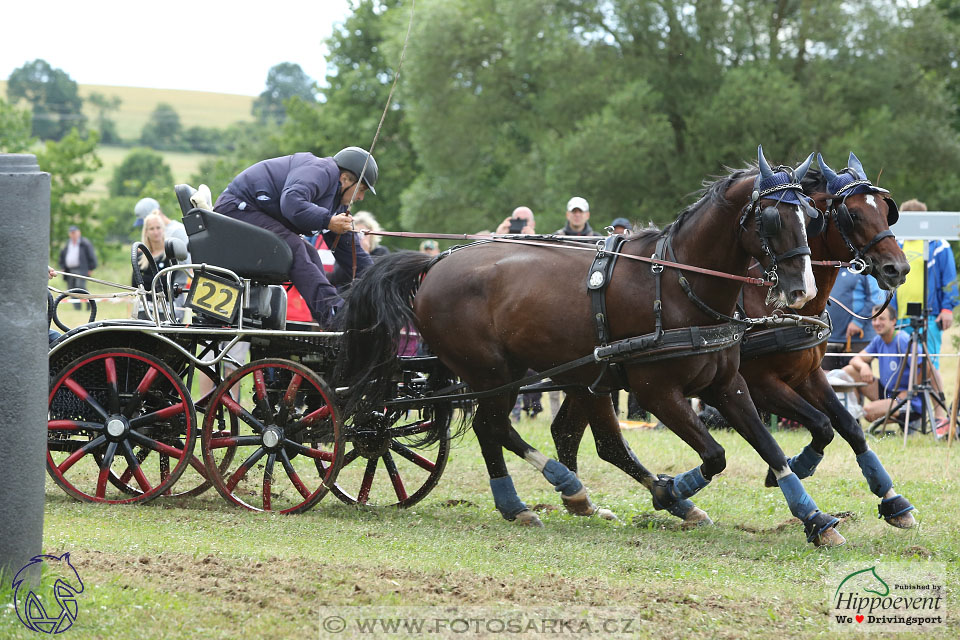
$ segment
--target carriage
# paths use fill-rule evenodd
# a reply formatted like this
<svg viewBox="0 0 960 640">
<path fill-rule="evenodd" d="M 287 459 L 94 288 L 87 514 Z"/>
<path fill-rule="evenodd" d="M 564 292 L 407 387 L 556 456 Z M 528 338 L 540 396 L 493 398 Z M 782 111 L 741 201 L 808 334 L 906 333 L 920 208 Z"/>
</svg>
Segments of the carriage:
<svg viewBox="0 0 960 640">
<path fill-rule="evenodd" d="M 185 184 L 175 187 L 188 237 L 192 264 L 175 264 L 160 270 L 152 282 L 140 286 L 141 319 L 95 321 L 95 310 L 90 322 L 68 331 L 51 345 L 47 468 L 53 480 L 70 495 L 84 501 L 119 503 L 144 502 L 159 496 L 197 495 L 213 486 L 230 502 L 254 510 L 302 512 L 332 491 L 343 502 L 408 507 L 425 497 L 440 479 L 449 453 L 448 432 L 455 401 L 426 402 L 425 397 L 452 381 L 439 375 L 436 357 L 399 357 L 402 374 L 394 381 L 393 400 L 343 425 L 338 411 L 348 389 L 334 389 L 329 384 L 339 333 L 320 330 L 314 323 L 286 321 L 286 282 L 292 256 L 288 247 L 273 233 L 194 205 L 195 190 Z M 189 269 L 194 277 L 188 293 L 179 290 L 173 274 Z M 139 250 L 135 244 L 132 256 L 135 279 Z M 179 248 L 168 242 L 167 253 L 173 258 Z M 244 349 L 249 348 L 249 364 L 242 363 Z"/>
</svg>

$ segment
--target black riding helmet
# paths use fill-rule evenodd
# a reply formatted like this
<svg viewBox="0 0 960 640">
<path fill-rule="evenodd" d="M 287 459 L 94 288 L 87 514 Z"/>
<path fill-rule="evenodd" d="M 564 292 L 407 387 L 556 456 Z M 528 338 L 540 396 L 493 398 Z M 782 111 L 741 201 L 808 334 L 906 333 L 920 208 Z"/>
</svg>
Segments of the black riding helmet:
<svg viewBox="0 0 960 640">
<path fill-rule="evenodd" d="M 338 167 L 342 170 L 347 170 L 359 177 L 363 173 L 363 180 L 371 194 L 377 195 L 374 186 L 378 178 L 378 167 L 375 159 L 370 153 L 360 147 L 352 146 L 343 149 L 336 154 L 333 158 Z M 366 161 L 366 169 L 363 168 Z"/>
</svg>

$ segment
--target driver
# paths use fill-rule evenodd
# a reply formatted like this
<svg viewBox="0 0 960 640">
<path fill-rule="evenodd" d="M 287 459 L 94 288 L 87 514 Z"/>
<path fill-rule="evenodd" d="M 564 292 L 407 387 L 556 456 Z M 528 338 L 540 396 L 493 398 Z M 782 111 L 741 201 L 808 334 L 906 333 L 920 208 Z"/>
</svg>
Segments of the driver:
<svg viewBox="0 0 960 640">
<path fill-rule="evenodd" d="M 362 201 L 366 191 L 375 194 L 374 186 L 378 177 L 378 166 L 372 155 L 358 147 L 347 147 L 332 157 L 319 158 L 307 152 L 264 160 L 246 169 L 233 179 L 217 200 L 214 211 L 268 230 L 280 236 L 292 250 L 293 258 L 289 276 L 293 284 L 302 295 L 314 319 L 324 328 L 332 328 L 335 312 L 344 302 L 328 280 L 317 250 L 301 236 L 321 233 L 328 247 L 333 247 L 335 262 L 348 272 L 353 272 L 353 256 L 356 255 L 356 270 L 357 276 L 373 263 L 371 258 L 356 239 L 348 206 L 351 200 Z M 363 171 L 363 181 L 358 180 Z"/>
</svg>

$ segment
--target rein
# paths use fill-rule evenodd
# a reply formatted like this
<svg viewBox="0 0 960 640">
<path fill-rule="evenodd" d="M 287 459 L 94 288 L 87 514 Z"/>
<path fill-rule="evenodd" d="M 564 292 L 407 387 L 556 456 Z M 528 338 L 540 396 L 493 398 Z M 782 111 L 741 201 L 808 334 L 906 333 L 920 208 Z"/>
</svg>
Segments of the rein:
<svg viewBox="0 0 960 640">
<path fill-rule="evenodd" d="M 359 233 L 397 237 L 466 240 L 475 240 L 546 247 L 552 247 L 596 253 L 599 243 L 591 241 L 578 241 L 589 246 L 580 246 L 569 244 L 571 236 L 549 235 L 533 236 L 540 239 L 523 239 L 525 236 L 509 235 L 450 234 L 434 234 L 407 232 L 373 231 L 364 230 Z M 757 286 L 775 286 L 775 282 L 759 278 L 737 275 L 656 258 L 627 254 L 620 252 L 606 252 L 626 259 L 635 260 L 662 267 L 666 267 L 734 280 Z"/>
</svg>

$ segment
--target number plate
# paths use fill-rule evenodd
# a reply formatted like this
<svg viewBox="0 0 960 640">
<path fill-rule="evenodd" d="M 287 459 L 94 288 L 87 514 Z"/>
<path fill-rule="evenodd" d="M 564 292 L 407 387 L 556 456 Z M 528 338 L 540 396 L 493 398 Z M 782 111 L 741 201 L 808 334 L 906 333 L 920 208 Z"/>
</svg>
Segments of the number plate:
<svg viewBox="0 0 960 640">
<path fill-rule="evenodd" d="M 240 299 L 241 289 L 235 283 L 210 276 L 205 274 L 195 276 L 186 301 L 186 305 L 197 311 L 213 316 L 226 322 L 231 322 L 235 315 Z"/>
</svg>

